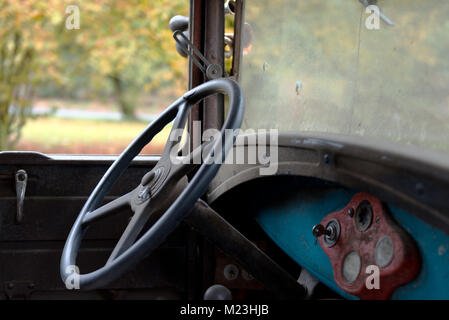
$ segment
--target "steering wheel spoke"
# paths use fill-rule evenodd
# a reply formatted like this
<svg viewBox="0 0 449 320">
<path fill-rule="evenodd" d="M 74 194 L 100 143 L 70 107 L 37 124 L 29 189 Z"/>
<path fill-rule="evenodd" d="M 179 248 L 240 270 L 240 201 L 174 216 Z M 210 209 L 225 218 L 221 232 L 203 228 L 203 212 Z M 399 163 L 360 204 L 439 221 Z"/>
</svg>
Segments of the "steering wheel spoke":
<svg viewBox="0 0 449 320">
<path fill-rule="evenodd" d="M 170 161 L 170 159 L 173 155 L 177 154 L 181 146 L 182 138 L 188 117 L 190 109 L 188 103 L 184 102 L 179 105 L 177 114 L 172 126 L 169 136 L 162 153 L 160 161 L 165 162 Z"/>
<path fill-rule="evenodd" d="M 173 156 L 170 158 L 171 166 L 169 175 L 169 179 L 179 180 L 181 177 L 190 173 L 196 169 L 199 168 L 202 162 L 201 159 L 203 151 L 207 148 L 207 143 L 205 143 L 200 146 L 196 148 L 186 156 Z"/>
<path fill-rule="evenodd" d="M 138 206 L 128 224 L 125 230 L 111 253 L 106 264 L 107 265 L 113 261 L 131 246 L 132 246 L 148 221 L 153 212 L 149 206 Z"/>
<path fill-rule="evenodd" d="M 130 206 L 130 202 L 134 191 L 130 192 L 117 198 L 98 208 L 90 212 L 87 212 L 82 221 L 84 227 L 85 226 L 102 219 L 110 215 L 115 213 L 121 209 L 125 208 L 126 206 Z"/>
</svg>

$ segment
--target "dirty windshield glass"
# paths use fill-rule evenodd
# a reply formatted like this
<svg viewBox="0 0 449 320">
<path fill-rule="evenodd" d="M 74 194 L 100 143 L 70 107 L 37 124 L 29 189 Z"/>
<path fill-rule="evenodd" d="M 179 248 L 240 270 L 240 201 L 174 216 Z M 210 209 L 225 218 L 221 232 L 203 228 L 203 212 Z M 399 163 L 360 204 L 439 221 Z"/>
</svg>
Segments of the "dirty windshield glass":
<svg viewBox="0 0 449 320">
<path fill-rule="evenodd" d="M 243 55 L 242 83 L 247 99 L 247 105 L 244 126 L 251 128 L 277 128 L 283 131 L 312 131 L 354 135 L 415 145 L 449 153 L 449 0 L 381 0 L 377 1 L 357 0 L 295 0 L 273 1 L 247 1 L 245 20 L 251 27 L 251 48 Z"/>
</svg>

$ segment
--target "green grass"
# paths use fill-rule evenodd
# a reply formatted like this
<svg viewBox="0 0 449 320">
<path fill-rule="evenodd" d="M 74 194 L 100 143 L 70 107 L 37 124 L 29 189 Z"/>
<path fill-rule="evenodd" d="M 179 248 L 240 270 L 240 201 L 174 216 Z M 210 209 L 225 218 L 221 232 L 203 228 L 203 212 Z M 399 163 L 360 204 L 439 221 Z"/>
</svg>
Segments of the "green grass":
<svg viewBox="0 0 449 320">
<path fill-rule="evenodd" d="M 87 146 L 91 148 L 99 147 L 100 151 L 105 144 L 112 148 L 115 144 L 119 150 L 130 143 L 148 124 L 144 122 L 108 121 L 88 120 L 61 119 L 49 117 L 47 118 L 40 118 L 33 120 L 29 120 L 23 129 L 21 140 L 17 149 L 20 149 L 21 144 L 30 147 L 36 146 L 36 151 L 40 151 L 39 148 L 46 150 L 50 148 L 57 151 L 60 149 L 65 153 L 71 153 L 70 147 Z M 171 126 L 166 126 L 163 131 L 156 136 L 150 144 L 162 146 L 165 144 Z M 72 152 L 76 153 L 77 149 Z"/>
</svg>

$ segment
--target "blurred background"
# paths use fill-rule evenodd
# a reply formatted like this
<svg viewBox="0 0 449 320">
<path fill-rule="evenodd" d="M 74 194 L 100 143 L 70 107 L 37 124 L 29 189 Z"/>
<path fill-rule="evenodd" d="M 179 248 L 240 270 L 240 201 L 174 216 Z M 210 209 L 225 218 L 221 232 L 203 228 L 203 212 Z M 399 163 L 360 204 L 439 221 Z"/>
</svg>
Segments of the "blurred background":
<svg viewBox="0 0 449 320">
<path fill-rule="evenodd" d="M 121 0 L 71 1 L 57 0 L 36 1 L 26 0 L 0 0 L 0 150 L 29 150 L 47 153 L 104 154 L 119 154 L 144 127 L 187 88 L 187 61 L 177 54 L 168 23 L 171 17 L 177 14 L 188 15 L 188 0 L 161 0 L 155 1 Z M 163 148 L 168 131 L 167 127 L 144 151 L 144 153 L 159 153 Z"/>
</svg>

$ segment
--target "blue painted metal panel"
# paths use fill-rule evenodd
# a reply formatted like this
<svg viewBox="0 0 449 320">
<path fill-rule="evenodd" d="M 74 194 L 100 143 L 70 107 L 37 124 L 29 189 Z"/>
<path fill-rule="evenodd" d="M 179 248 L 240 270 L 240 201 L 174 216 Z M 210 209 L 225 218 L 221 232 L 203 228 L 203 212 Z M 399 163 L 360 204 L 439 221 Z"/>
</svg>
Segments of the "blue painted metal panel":
<svg viewBox="0 0 449 320">
<path fill-rule="evenodd" d="M 346 293 L 337 286 L 333 278 L 333 270 L 329 259 L 321 248 L 319 244 L 315 244 L 315 239 L 312 234 L 312 226 L 321 221 L 325 216 L 334 211 L 343 209 L 356 192 L 336 187 L 325 187 L 311 186 L 285 198 L 280 203 L 266 206 L 256 215 L 256 219 L 260 225 L 275 243 L 294 260 L 331 288 L 347 299 L 358 299 Z M 417 243 L 423 260 L 422 268 L 420 274 L 416 280 L 407 285 L 397 289 L 392 298 L 397 299 L 449 299 L 449 236 L 433 228 L 414 216 L 394 207 L 389 206 L 390 211 L 403 228 L 407 230 Z"/>
</svg>

